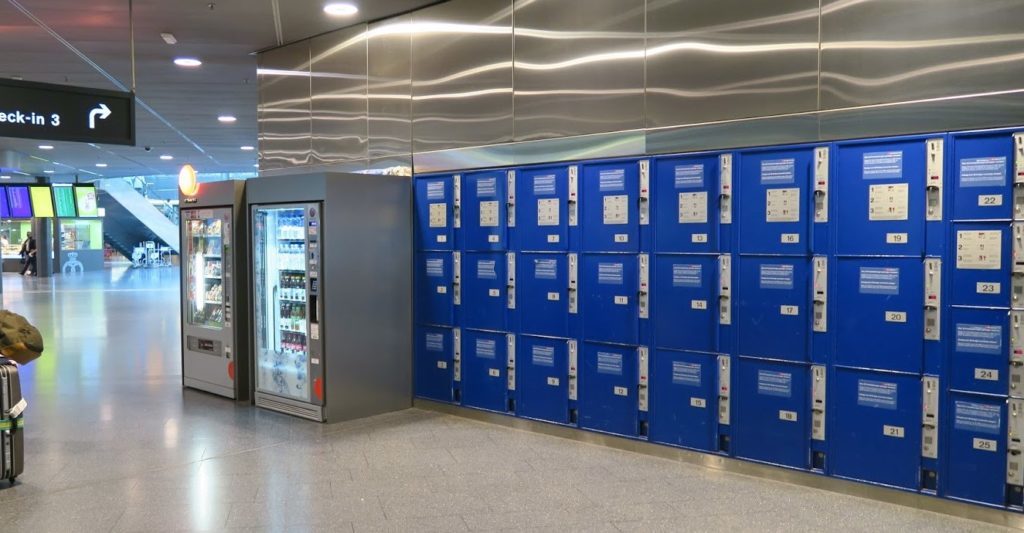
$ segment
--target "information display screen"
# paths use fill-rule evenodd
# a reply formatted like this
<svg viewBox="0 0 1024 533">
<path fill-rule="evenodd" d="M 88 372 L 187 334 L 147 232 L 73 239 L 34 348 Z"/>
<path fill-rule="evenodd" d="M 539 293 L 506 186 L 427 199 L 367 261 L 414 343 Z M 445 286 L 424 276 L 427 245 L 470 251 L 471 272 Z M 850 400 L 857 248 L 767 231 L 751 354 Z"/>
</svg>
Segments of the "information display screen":
<svg viewBox="0 0 1024 533">
<path fill-rule="evenodd" d="M 99 216 L 98 209 L 96 191 L 95 186 L 74 186 L 74 192 L 76 201 L 78 217 L 95 217 Z"/>
<path fill-rule="evenodd" d="M 12 186 L 7 188 L 7 195 L 12 218 L 32 218 L 32 209 L 29 196 L 29 191 L 27 186 Z"/>
<path fill-rule="evenodd" d="M 11 218 L 11 214 L 7 193 L 5 188 L 0 188 L 0 218 L 5 219 Z"/>
<path fill-rule="evenodd" d="M 52 218 L 54 215 L 54 208 L 53 201 L 49 186 L 30 186 L 30 192 L 31 204 L 34 216 L 44 218 Z"/>
<path fill-rule="evenodd" d="M 52 186 L 56 216 L 62 218 L 72 218 L 77 216 L 75 204 L 75 196 L 73 187 L 69 186 Z"/>
</svg>

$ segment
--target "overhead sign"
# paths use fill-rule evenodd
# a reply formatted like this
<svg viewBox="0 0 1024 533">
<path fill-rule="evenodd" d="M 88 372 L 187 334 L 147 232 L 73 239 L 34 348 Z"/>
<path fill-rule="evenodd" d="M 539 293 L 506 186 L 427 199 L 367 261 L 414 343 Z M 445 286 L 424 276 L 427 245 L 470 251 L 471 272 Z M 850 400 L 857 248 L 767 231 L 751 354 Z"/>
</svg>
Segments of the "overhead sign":
<svg viewBox="0 0 1024 533">
<path fill-rule="evenodd" d="M 0 79 L 0 137 L 8 137 L 107 144 L 135 145 L 134 95 L 130 93 L 5 79 Z"/>
</svg>

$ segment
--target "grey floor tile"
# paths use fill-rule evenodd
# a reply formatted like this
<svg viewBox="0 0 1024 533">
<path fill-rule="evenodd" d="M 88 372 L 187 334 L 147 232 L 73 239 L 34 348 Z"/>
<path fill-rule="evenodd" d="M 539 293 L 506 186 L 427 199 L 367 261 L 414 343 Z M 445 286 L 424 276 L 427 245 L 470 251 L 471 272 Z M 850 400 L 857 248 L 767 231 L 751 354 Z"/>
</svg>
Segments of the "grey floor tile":
<svg viewBox="0 0 1024 533">
<path fill-rule="evenodd" d="M 357 521 L 353 523 L 354 533 L 404 533 L 408 532 L 427 533 L 440 533 L 469 531 L 461 517 L 455 516 L 445 517 L 426 517 L 368 522 Z"/>
</svg>

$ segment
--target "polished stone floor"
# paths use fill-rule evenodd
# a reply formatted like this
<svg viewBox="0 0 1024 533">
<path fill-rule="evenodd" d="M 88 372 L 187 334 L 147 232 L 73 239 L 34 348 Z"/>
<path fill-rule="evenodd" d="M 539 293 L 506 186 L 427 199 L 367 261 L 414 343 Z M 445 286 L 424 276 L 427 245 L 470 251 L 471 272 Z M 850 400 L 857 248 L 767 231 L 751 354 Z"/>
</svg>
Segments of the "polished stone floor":
<svg viewBox="0 0 1024 533">
<path fill-rule="evenodd" d="M 324 426 L 256 409 L 181 388 L 179 352 L 177 270 L 120 270 L 45 281 L 4 275 L 4 307 L 26 315 L 45 332 L 46 356 L 22 370 L 27 399 L 27 470 L 12 489 L 0 481 L 0 532 L 141 531 L 201 530 L 304 531 L 462 531 L 525 530 L 548 531 L 878 531 L 921 532 L 998 530 L 983 524 L 851 497 L 716 471 L 414 409 L 353 423 Z"/>
</svg>

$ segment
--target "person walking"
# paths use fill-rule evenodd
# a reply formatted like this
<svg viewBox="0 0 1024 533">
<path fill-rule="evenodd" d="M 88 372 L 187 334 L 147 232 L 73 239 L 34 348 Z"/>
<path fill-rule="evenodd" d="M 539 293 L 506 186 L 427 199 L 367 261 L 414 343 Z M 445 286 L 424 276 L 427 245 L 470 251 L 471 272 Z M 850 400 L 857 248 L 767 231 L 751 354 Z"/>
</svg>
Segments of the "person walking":
<svg viewBox="0 0 1024 533">
<path fill-rule="evenodd" d="M 31 275 L 37 275 L 37 245 L 32 232 L 27 232 L 27 236 L 21 247 L 20 254 L 22 256 L 24 265 L 20 275 L 25 275 L 31 269 Z"/>
</svg>

